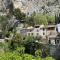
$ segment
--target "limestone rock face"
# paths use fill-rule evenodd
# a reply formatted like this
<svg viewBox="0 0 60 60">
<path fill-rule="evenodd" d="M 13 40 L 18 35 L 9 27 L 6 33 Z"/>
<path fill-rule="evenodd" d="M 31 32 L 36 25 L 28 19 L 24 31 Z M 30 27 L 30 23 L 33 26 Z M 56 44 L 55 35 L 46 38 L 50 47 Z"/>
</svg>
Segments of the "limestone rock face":
<svg viewBox="0 0 60 60">
<path fill-rule="evenodd" d="M 7 10 L 8 8 L 9 10 L 9 6 L 12 2 L 12 0 L 0 0 L 0 11 L 2 11 L 2 12 Z"/>
<path fill-rule="evenodd" d="M 53 15 L 59 12 L 60 12 L 60 0 L 13 0 L 14 7 L 16 8 L 20 8 L 21 10 L 22 11 L 27 14 L 30 14 L 34 12 L 39 13 L 48 13 Z"/>
<path fill-rule="evenodd" d="M 4 7 L 3 2 L 4 1 L 0 0 L 0 12 Z"/>
<path fill-rule="evenodd" d="M 8 6 L 12 3 L 13 3 L 14 8 L 19 8 L 20 10 L 28 15 L 30 15 L 34 12 L 39 13 L 46 13 L 54 15 L 55 14 L 60 12 L 60 0 L 0 0 L 0 8 L 1 10 L 3 6 L 4 8 L 5 9 L 10 7 Z"/>
</svg>

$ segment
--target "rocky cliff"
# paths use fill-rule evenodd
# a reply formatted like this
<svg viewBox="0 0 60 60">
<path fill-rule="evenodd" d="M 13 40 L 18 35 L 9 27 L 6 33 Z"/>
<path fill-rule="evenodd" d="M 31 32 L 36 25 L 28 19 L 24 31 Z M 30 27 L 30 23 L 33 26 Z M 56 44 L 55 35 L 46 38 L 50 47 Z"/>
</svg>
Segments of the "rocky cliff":
<svg viewBox="0 0 60 60">
<path fill-rule="evenodd" d="M 60 12 L 60 0 L 1 0 L 3 4 L 4 8 L 9 7 L 9 4 L 13 3 L 14 6 L 14 8 L 20 8 L 22 12 L 26 13 L 26 14 L 28 14 L 28 15 L 32 14 L 33 12 L 36 12 L 36 13 L 49 13 L 49 14 L 52 14 L 53 15 Z M 1 4 L 0 4 L 1 7 Z M 4 1 L 4 3 L 3 2 Z M 1 2 L 0 2 L 1 3 Z"/>
<path fill-rule="evenodd" d="M 48 13 L 53 15 L 60 12 L 60 0 L 13 0 L 14 7 L 16 8 L 20 8 L 24 13 L 29 14 L 34 13 L 32 12 L 43 13 Z"/>
<path fill-rule="evenodd" d="M 24 13 L 29 14 L 34 13 L 32 12 L 43 13 L 48 13 L 53 15 L 60 12 L 60 0 L 14 0 L 13 3 L 15 8 L 20 8 Z"/>
</svg>

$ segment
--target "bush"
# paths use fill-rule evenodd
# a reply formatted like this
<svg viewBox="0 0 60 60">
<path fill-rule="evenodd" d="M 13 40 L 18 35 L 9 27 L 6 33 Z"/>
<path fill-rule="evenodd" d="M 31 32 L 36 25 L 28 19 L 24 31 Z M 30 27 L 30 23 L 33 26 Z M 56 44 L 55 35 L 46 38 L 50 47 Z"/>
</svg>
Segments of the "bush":
<svg viewBox="0 0 60 60">
<path fill-rule="evenodd" d="M 35 58 L 33 56 L 28 54 L 24 54 L 22 57 L 23 60 L 33 60 Z"/>
<path fill-rule="evenodd" d="M 36 57 L 41 57 L 42 55 L 42 51 L 40 49 L 36 51 L 35 54 Z"/>
<path fill-rule="evenodd" d="M 16 52 L 17 50 L 17 53 L 21 55 L 25 53 L 25 47 L 17 47 Z"/>
<path fill-rule="evenodd" d="M 52 57 L 46 57 L 46 60 L 56 60 Z"/>
<path fill-rule="evenodd" d="M 22 57 L 16 54 L 17 53 L 8 52 L 0 55 L 0 60 L 22 60 Z"/>
</svg>

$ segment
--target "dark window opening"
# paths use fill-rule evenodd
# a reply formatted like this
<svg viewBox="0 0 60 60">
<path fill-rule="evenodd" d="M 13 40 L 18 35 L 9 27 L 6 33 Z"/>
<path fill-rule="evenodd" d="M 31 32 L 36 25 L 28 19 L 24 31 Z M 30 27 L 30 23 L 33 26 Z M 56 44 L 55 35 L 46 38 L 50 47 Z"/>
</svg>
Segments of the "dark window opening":
<svg viewBox="0 0 60 60">
<path fill-rule="evenodd" d="M 4 38 L 3 34 L 0 34 L 0 39 L 3 39 Z"/>
<path fill-rule="evenodd" d="M 51 44 L 51 41 L 49 39 L 49 44 Z"/>
<path fill-rule="evenodd" d="M 39 35 L 39 33 L 36 34 Z"/>
<path fill-rule="evenodd" d="M 43 34 L 44 35 L 45 35 L 44 31 Z"/>
<path fill-rule="evenodd" d="M 27 34 L 30 36 L 30 33 Z"/>
<path fill-rule="evenodd" d="M 39 32 L 39 30 L 36 31 Z"/>
<path fill-rule="evenodd" d="M 46 28 L 43 28 L 43 32 L 45 29 Z"/>
<path fill-rule="evenodd" d="M 39 26 L 35 26 L 35 28 L 39 28 Z"/>
<path fill-rule="evenodd" d="M 59 44 L 59 40 L 57 40 L 57 44 Z"/>
<path fill-rule="evenodd" d="M 33 33 L 30 34 L 33 35 Z"/>
<path fill-rule="evenodd" d="M 56 28 L 54 27 L 48 27 L 47 30 L 54 30 Z"/>
</svg>

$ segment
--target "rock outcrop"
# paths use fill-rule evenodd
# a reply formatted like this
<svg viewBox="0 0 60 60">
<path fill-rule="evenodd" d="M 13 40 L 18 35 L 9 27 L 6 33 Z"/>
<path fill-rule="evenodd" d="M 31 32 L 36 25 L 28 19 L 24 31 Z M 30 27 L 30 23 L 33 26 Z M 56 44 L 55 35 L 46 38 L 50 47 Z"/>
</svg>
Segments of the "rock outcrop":
<svg viewBox="0 0 60 60">
<path fill-rule="evenodd" d="M 29 15 L 34 12 L 41 13 L 48 13 L 53 15 L 60 12 L 60 0 L 13 0 L 14 7 L 16 8 L 20 8 L 21 10 L 22 11 L 27 14 Z"/>
<path fill-rule="evenodd" d="M 15 8 L 19 8 L 20 10 L 28 15 L 30 15 L 34 12 L 39 13 L 46 13 L 54 15 L 55 14 L 60 12 L 60 0 L 0 0 L 0 4 L 1 2 L 0 6 L 3 6 L 5 8 L 3 9 L 9 8 L 9 6 L 12 2 L 14 7 Z M 0 7 L 1 10 L 3 8 L 1 7 Z"/>
</svg>

